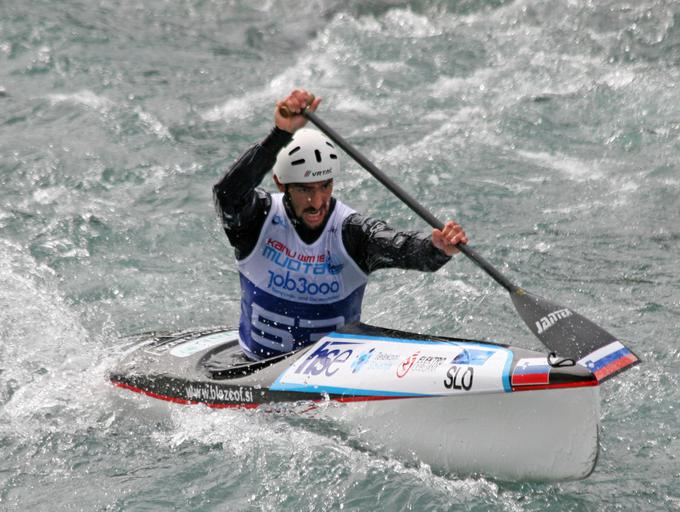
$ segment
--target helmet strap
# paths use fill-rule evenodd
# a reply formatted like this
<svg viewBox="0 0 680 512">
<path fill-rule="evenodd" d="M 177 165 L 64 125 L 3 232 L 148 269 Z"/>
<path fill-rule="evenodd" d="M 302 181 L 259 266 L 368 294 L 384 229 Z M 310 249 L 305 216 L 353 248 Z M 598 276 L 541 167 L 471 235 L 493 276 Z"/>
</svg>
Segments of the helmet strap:
<svg viewBox="0 0 680 512">
<path fill-rule="evenodd" d="M 286 210 L 287 210 L 288 216 L 292 223 L 296 226 L 303 225 L 302 220 L 296 216 L 292 203 L 289 191 L 289 184 L 284 184 L 283 202 Z"/>
</svg>

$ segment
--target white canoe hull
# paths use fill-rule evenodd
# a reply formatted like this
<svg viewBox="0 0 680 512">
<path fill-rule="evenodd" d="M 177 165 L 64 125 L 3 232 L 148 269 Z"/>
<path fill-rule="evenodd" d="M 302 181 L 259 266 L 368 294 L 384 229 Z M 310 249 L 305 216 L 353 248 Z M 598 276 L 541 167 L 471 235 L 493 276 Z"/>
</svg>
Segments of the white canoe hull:
<svg viewBox="0 0 680 512">
<path fill-rule="evenodd" d="M 322 414 L 347 423 L 360 430 L 362 439 L 383 447 L 401 459 L 416 459 L 427 463 L 437 473 L 482 474 L 505 480 L 563 480 L 585 478 L 594 470 L 598 454 L 599 386 L 543 390 L 505 394 L 489 394 L 369 401 L 329 405 Z"/>
</svg>

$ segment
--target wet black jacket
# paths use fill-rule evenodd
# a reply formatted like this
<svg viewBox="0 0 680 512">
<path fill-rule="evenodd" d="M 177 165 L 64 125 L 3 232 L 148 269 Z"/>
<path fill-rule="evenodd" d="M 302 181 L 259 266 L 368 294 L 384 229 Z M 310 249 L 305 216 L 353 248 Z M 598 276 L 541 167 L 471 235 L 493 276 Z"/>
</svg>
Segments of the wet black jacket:
<svg viewBox="0 0 680 512">
<path fill-rule="evenodd" d="M 224 228 L 231 244 L 235 249 L 236 258 L 240 260 L 249 255 L 255 247 L 262 227 L 271 206 L 271 197 L 269 193 L 257 187 L 272 168 L 279 150 L 291 140 L 291 134 L 275 127 L 263 141 L 247 150 L 226 173 L 213 189 L 216 206 L 222 219 Z M 348 253 L 366 274 L 382 268 L 395 268 L 435 271 L 451 259 L 431 244 L 431 236 L 416 232 L 396 231 L 380 220 L 354 213 L 345 219 L 342 229 L 342 241 Z M 284 195 L 286 211 L 301 239 L 309 244 L 316 240 L 323 230 L 323 226 L 313 231 L 296 219 Z M 335 199 L 331 198 L 330 212 L 335 206 Z"/>
</svg>

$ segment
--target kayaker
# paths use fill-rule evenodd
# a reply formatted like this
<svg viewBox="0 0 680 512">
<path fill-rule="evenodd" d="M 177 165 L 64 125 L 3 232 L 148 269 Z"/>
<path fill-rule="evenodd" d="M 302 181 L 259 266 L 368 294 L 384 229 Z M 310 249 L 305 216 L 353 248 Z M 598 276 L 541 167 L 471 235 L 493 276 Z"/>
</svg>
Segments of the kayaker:
<svg viewBox="0 0 680 512">
<path fill-rule="evenodd" d="M 340 173 L 340 152 L 330 140 L 319 131 L 304 127 L 307 121 L 300 111 L 306 107 L 315 112 L 321 101 L 305 90 L 298 89 L 276 104 L 274 115 L 275 126 L 264 140 L 248 149 L 232 166 L 213 188 L 215 202 L 228 238 L 235 251 L 241 286 L 240 344 L 247 358 L 257 360 L 288 352 L 316 341 L 324 335 L 347 323 L 359 321 L 363 296 L 368 275 L 379 268 L 395 268 L 436 271 L 457 252 L 456 244 L 468 242 L 467 236 L 461 226 L 452 221 L 447 222 L 443 230 L 434 229 L 431 234 L 396 231 L 380 220 L 359 214 L 332 196 L 334 180 Z M 280 193 L 271 194 L 259 187 L 266 174 L 273 169 L 274 183 Z M 288 117 L 281 116 L 281 108 L 288 108 Z"/>
</svg>

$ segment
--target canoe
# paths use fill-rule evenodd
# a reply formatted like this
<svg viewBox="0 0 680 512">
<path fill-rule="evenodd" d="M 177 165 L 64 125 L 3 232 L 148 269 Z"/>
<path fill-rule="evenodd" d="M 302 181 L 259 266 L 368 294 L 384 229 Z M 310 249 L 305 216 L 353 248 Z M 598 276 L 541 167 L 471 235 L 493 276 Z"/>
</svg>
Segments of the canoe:
<svg viewBox="0 0 680 512">
<path fill-rule="evenodd" d="M 149 333 L 137 336 L 131 349 L 110 375 L 111 382 L 118 387 L 159 399 L 182 404 L 200 404 L 214 408 L 261 409 L 277 413 L 317 415 L 345 424 L 370 445 L 402 459 L 414 459 L 429 465 L 438 474 L 483 475 L 503 480 L 528 480 L 551 481 L 586 478 L 594 469 L 598 455 L 599 381 L 592 371 L 572 360 L 498 343 L 409 333 L 357 323 L 323 337 L 313 345 L 293 353 L 253 363 L 242 358 L 236 330 L 221 328 L 173 333 Z"/>
</svg>

